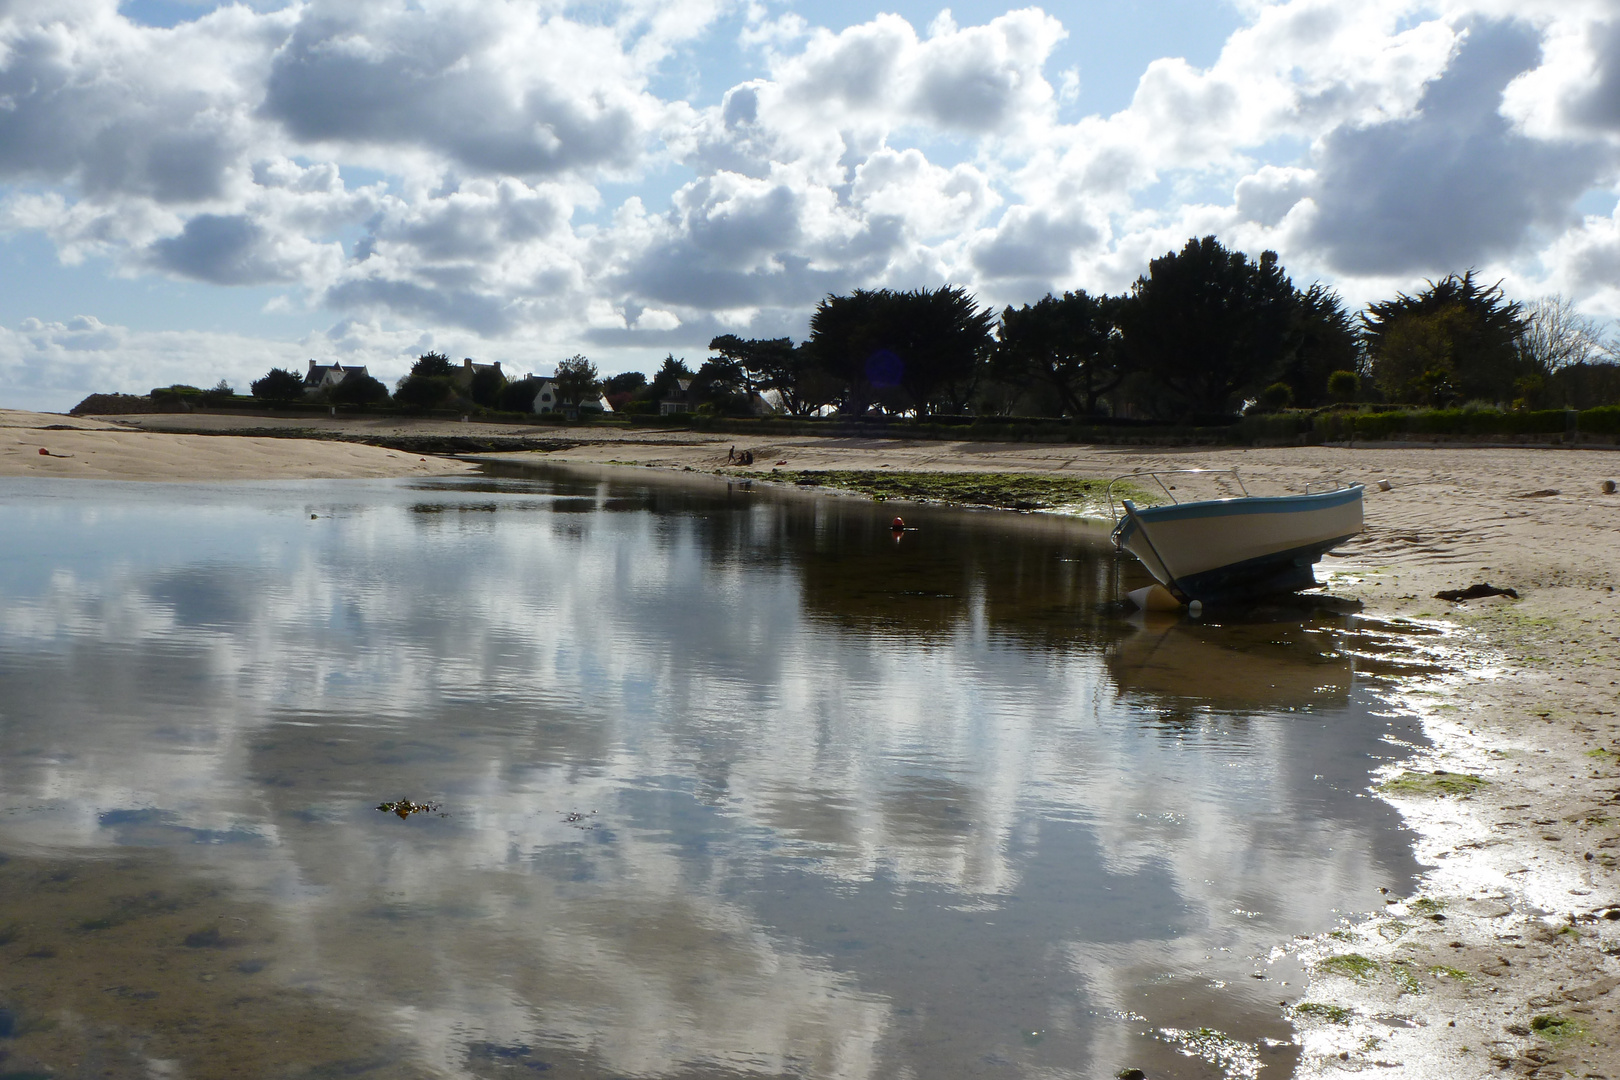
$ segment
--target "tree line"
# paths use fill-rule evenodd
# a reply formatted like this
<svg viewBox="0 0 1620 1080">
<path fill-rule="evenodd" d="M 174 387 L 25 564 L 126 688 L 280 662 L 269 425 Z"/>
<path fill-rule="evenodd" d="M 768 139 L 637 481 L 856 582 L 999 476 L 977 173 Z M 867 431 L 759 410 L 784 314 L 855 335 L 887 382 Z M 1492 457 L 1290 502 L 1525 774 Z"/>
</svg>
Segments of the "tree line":
<svg viewBox="0 0 1620 1080">
<path fill-rule="evenodd" d="M 1614 345 L 1560 296 L 1523 305 L 1466 270 L 1351 313 L 1336 292 L 1320 284 L 1297 288 L 1273 251 L 1254 259 L 1206 235 L 1160 257 L 1121 295 L 1092 295 L 1080 289 L 995 313 L 958 285 L 904 291 L 877 289 L 827 296 L 815 307 L 806 340 L 715 337 L 696 371 L 671 354 L 651 377 L 634 371 L 603 378 L 583 355 L 561 362 L 556 378 L 559 399 L 576 404 L 604 395 L 617 412 L 658 412 L 660 402 L 677 398 L 682 408 L 725 415 L 758 412 L 763 399 L 790 415 L 1005 415 L 1139 418 L 1170 422 L 1218 421 L 1243 411 L 1307 408 L 1357 401 L 1437 407 L 1479 402 L 1509 407 L 1620 404 L 1620 371 Z M 448 359 L 427 353 L 396 386 L 393 401 L 415 409 L 470 402 L 480 407 L 528 411 L 534 396 L 494 371 L 478 371 L 468 387 L 455 383 Z M 389 396 L 382 384 L 347 389 L 350 379 L 330 392 L 372 402 Z"/>
</svg>

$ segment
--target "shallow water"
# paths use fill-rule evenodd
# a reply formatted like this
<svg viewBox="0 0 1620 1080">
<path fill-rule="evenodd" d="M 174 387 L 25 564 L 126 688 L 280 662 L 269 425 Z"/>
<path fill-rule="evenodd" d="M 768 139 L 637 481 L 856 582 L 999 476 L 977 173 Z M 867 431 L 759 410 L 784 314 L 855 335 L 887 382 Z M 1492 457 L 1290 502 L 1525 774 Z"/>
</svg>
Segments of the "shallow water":
<svg viewBox="0 0 1620 1080">
<path fill-rule="evenodd" d="M 1127 617 L 1116 598 L 1145 580 L 1084 524 L 1048 517 L 903 508 L 913 532 L 890 534 L 891 506 L 617 472 L 553 471 L 525 479 L 168 486 L 0 481 L 0 1072 L 93 1076 L 1097 1077 L 1134 1065 L 1156 1076 L 1287 1075 L 1295 1054 L 1281 1002 L 1298 997 L 1301 975 L 1270 950 L 1400 890 L 1415 871 L 1399 821 L 1366 792 L 1369 772 L 1416 738 L 1411 720 L 1378 712 L 1359 675 L 1362 630 L 1352 616 L 1291 608 L 1219 625 Z M 437 807 L 404 819 L 376 808 L 400 797 Z"/>
</svg>

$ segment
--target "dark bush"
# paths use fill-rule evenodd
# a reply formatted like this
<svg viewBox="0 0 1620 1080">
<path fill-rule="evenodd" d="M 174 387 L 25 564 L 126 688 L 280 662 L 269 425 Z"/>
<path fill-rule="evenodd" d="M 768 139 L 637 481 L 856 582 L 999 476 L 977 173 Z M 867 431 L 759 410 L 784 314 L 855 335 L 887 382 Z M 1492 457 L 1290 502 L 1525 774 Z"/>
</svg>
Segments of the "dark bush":
<svg viewBox="0 0 1620 1080">
<path fill-rule="evenodd" d="M 352 374 L 327 392 L 328 400 L 335 404 L 356 405 L 378 404 L 388 401 L 389 395 L 386 385 L 368 374 L 362 375 Z"/>
<path fill-rule="evenodd" d="M 492 367 L 478 369 L 470 380 L 468 395 L 474 403 L 487 408 L 497 408 L 503 390 L 508 383 L 503 375 Z"/>
<path fill-rule="evenodd" d="M 1353 401 L 1359 395 L 1361 382 L 1359 375 L 1355 371 L 1343 370 L 1332 372 L 1327 381 L 1327 389 L 1330 396 L 1336 401 L 1345 402 Z"/>
<path fill-rule="evenodd" d="M 409 375 L 399 385 L 394 396 L 398 404 L 417 409 L 428 409 L 447 406 L 455 397 L 455 387 L 450 377 Z"/>
<path fill-rule="evenodd" d="M 251 384 L 250 389 L 253 396 L 261 399 L 286 401 L 303 399 L 304 393 L 304 377 L 294 372 L 279 368 L 273 368 L 264 376 Z"/>
<path fill-rule="evenodd" d="M 415 361 L 409 374 L 412 377 L 437 378 L 448 378 L 454 375 L 455 370 L 448 357 L 441 353 L 432 352 L 422 355 Z"/>
<path fill-rule="evenodd" d="M 1267 412 L 1275 412 L 1290 406 L 1293 401 L 1293 389 L 1285 382 L 1274 382 L 1260 392 L 1257 403 L 1260 409 Z"/>
<path fill-rule="evenodd" d="M 1578 414 L 1577 422 L 1579 431 L 1597 434 L 1620 434 L 1620 406 L 1611 405 L 1588 409 Z"/>
<path fill-rule="evenodd" d="M 497 405 L 500 410 L 510 412 L 532 413 L 535 398 L 539 391 L 539 381 L 531 379 L 525 379 L 515 382 L 507 383 L 500 392 Z"/>
</svg>

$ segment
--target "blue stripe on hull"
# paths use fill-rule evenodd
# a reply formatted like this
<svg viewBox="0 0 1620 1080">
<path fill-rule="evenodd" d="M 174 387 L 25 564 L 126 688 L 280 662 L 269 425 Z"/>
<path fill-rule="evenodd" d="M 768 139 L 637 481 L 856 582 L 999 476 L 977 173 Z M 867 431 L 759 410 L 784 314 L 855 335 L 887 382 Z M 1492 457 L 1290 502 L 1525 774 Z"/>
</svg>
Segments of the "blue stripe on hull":
<svg viewBox="0 0 1620 1080">
<path fill-rule="evenodd" d="M 1312 568 L 1326 552 L 1350 539 L 1353 534 L 1343 536 L 1178 578 L 1173 585 L 1189 600 L 1197 600 L 1206 605 L 1224 604 L 1270 594 L 1293 592 L 1318 586 Z"/>
<path fill-rule="evenodd" d="M 1359 484 L 1351 487 L 1326 492 L 1303 495 L 1257 496 L 1218 500 L 1211 500 L 1147 507 L 1132 507 L 1134 514 L 1146 522 L 1215 518 L 1242 515 L 1280 513 L 1314 512 L 1362 500 L 1363 490 Z"/>
<path fill-rule="evenodd" d="M 1316 512 L 1360 501 L 1364 495 L 1361 485 L 1318 494 L 1240 498 L 1204 501 L 1139 508 L 1127 499 L 1124 504 L 1128 513 L 1114 528 L 1113 538 L 1117 546 L 1123 547 L 1133 535 L 1148 524 L 1171 521 L 1212 519 L 1243 515 Z"/>
</svg>

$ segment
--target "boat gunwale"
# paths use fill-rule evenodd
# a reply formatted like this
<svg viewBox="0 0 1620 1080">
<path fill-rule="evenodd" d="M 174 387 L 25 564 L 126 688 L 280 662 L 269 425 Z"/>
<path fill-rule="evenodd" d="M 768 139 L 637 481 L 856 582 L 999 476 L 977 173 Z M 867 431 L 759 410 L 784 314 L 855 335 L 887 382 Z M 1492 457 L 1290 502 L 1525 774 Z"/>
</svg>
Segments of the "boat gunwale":
<svg viewBox="0 0 1620 1080">
<path fill-rule="evenodd" d="M 1329 491 L 1275 495 L 1240 496 L 1138 508 L 1131 500 L 1123 500 L 1127 520 L 1133 517 L 1145 521 L 1170 521 L 1204 517 L 1213 518 L 1260 513 L 1291 513 L 1330 508 L 1363 498 L 1365 486 L 1359 483 Z"/>
</svg>

